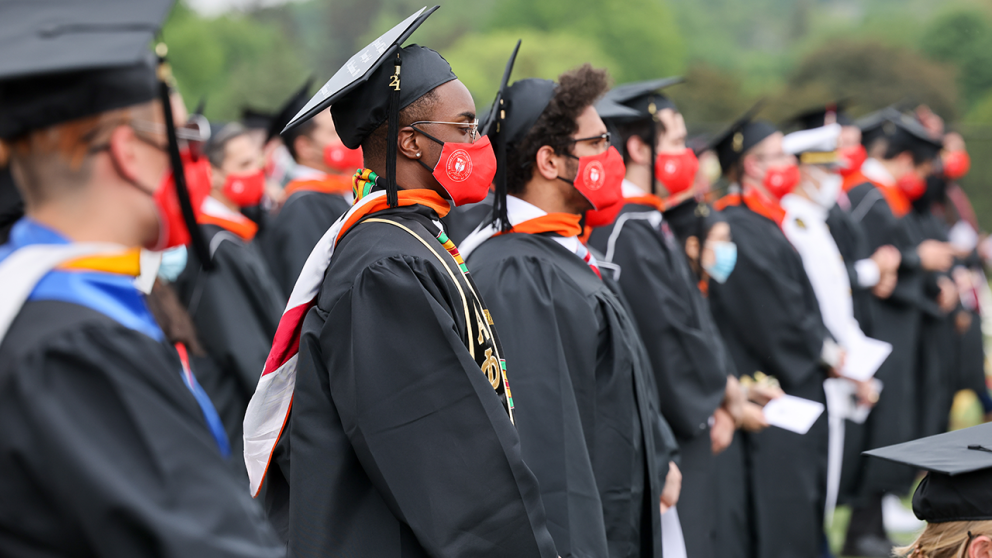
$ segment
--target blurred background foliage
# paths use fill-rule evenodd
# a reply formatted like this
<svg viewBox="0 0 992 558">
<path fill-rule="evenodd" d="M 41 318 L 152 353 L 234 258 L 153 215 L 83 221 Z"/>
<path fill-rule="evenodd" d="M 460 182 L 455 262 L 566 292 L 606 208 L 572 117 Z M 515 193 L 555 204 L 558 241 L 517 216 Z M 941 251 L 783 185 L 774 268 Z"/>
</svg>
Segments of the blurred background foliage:
<svg viewBox="0 0 992 558">
<path fill-rule="evenodd" d="M 712 132 L 763 97 L 767 100 L 761 116 L 779 122 L 802 109 L 839 99 L 849 99 L 855 116 L 895 103 L 910 107 L 924 102 L 967 138 L 973 161 L 972 173 L 962 181 L 986 227 L 992 227 L 992 154 L 992 3 L 981 0 L 462 0 L 447 3 L 410 39 L 441 51 L 475 96 L 480 111 L 490 104 L 508 56 L 517 38 L 524 39 L 513 78 L 552 77 L 585 61 L 608 68 L 617 83 L 680 74 L 687 76 L 687 83 L 670 89 L 694 133 Z M 180 87 L 190 107 L 206 99 L 206 115 L 213 120 L 236 119 L 244 107 L 272 111 L 311 75 L 316 78 L 315 90 L 352 54 L 388 28 L 423 5 L 423 0 L 298 0 L 280 4 L 279 0 L 241 0 L 240 8 L 206 16 L 181 2 L 163 31 Z"/>
</svg>

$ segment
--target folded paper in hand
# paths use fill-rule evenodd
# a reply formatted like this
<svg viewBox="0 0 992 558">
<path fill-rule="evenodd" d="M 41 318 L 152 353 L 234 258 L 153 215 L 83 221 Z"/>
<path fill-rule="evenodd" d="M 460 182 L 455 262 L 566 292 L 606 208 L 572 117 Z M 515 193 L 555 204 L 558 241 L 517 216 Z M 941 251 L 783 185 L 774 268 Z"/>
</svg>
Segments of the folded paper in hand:
<svg viewBox="0 0 992 558">
<path fill-rule="evenodd" d="M 785 429 L 800 434 L 806 434 L 826 407 L 821 403 L 788 395 L 783 395 L 768 402 L 763 409 L 765 418 L 770 425 Z"/>
</svg>

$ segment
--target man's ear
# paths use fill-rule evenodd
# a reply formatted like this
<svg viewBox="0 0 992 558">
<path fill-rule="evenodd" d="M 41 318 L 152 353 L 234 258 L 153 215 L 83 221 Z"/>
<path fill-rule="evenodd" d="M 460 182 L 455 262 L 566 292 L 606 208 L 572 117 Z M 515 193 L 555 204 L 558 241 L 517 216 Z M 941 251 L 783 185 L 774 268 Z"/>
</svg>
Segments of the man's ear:
<svg viewBox="0 0 992 558">
<path fill-rule="evenodd" d="M 423 159 L 426 157 L 425 145 L 423 145 L 424 138 L 417 134 L 413 128 L 408 126 L 400 129 L 398 136 L 398 154 L 412 160 Z"/>
<path fill-rule="evenodd" d="M 645 143 L 640 137 L 634 134 L 627 139 L 625 147 L 628 157 L 632 163 L 645 165 L 650 163 L 650 146 Z"/>
<path fill-rule="evenodd" d="M 553 180 L 560 176 L 561 164 L 560 156 L 555 153 L 552 147 L 546 145 L 539 148 L 535 159 L 535 171 L 548 180 Z"/>
<path fill-rule="evenodd" d="M 123 125 L 118 125 L 111 133 L 108 142 L 110 155 L 113 157 L 113 161 L 117 171 L 123 174 L 125 178 L 131 181 L 136 181 L 138 174 L 135 166 L 137 163 L 136 142 L 139 141 L 133 129 L 129 126 Z"/>
</svg>

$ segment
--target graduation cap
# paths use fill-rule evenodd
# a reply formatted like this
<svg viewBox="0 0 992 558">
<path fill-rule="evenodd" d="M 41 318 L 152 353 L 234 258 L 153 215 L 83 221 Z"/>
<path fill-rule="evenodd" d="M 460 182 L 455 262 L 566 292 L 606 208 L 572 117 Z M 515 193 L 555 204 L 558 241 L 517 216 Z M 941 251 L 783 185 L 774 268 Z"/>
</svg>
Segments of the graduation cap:
<svg viewBox="0 0 992 558">
<path fill-rule="evenodd" d="M 692 197 L 674 206 L 665 210 L 663 214 L 665 220 L 678 240 L 683 244 L 688 237 L 696 235 L 700 242 L 705 242 L 705 237 L 709 231 L 716 223 L 726 220 L 719 212 L 714 210 L 706 204 Z"/>
<path fill-rule="evenodd" d="M 927 129 L 912 116 L 905 114 L 898 109 L 898 105 L 892 105 L 870 114 L 858 120 L 857 124 L 862 131 L 862 144 L 868 148 L 879 139 L 884 139 L 899 149 L 925 153 L 929 158 L 937 155 L 942 147 L 942 143 L 939 139 L 932 137 Z"/>
<path fill-rule="evenodd" d="M 324 85 L 286 126 L 284 133 L 329 107 L 339 136 L 346 147 L 355 149 L 384 122 L 388 122 L 385 188 L 390 207 L 397 204 L 397 188 L 395 175 L 399 112 L 437 87 L 457 78 L 446 61 L 436 51 L 416 45 L 401 48 L 401 44 L 440 6 L 425 7 L 410 16 L 351 57 Z"/>
<path fill-rule="evenodd" d="M 753 121 L 754 117 L 764 105 L 764 100 L 757 103 L 729 126 L 713 138 L 708 147 L 716 151 L 723 173 L 726 174 L 733 164 L 740 160 L 746 152 L 766 138 L 779 131 L 776 127 L 767 121 Z"/>
<path fill-rule="evenodd" d="M 792 132 L 784 137 L 782 145 L 784 152 L 798 156 L 800 164 L 830 165 L 838 162 L 837 147 L 837 141 L 840 135 L 842 124 L 834 123 L 829 125 Z"/>
<path fill-rule="evenodd" d="M 984 520 L 992 519 L 992 422 L 982 425 L 928 437 L 913 441 L 868 451 L 866 455 L 930 471 L 918 486 L 913 497 L 913 511 L 918 518 L 931 523 Z"/>
<path fill-rule="evenodd" d="M 671 77 L 624 84 L 611 89 L 597 104 L 596 109 L 600 116 L 614 132 L 617 124 L 641 121 L 650 122 L 650 137 L 657 137 L 658 112 L 667 108 L 678 111 L 672 100 L 659 92 L 663 89 L 685 81 L 682 76 Z M 621 154 L 625 153 L 624 139 L 619 133 L 614 133 L 614 145 Z M 653 140 L 650 144 L 650 154 L 651 176 L 654 177 L 654 169 L 656 154 Z M 655 189 L 654 179 L 652 177 L 652 193 Z M 618 109 L 628 109 L 623 111 Z"/>
<path fill-rule="evenodd" d="M 493 208 L 493 222 L 497 229 L 506 231 L 510 226 L 506 208 L 507 182 L 506 168 L 507 162 L 507 146 L 519 143 L 533 127 L 552 99 L 557 85 L 552 81 L 534 78 L 520 80 L 509 86 L 509 81 L 521 41 L 518 40 L 505 69 L 495 101 L 485 124 L 484 129 L 494 147 L 497 160 L 497 172 L 494 180 L 495 192 Z"/>
<path fill-rule="evenodd" d="M 795 125 L 801 130 L 805 130 L 822 127 L 828 125 L 828 120 L 832 123 L 836 123 L 842 126 L 854 126 L 856 122 L 847 114 L 846 109 L 851 103 L 851 99 L 846 98 L 827 104 L 811 108 L 794 115 L 786 119 L 785 123 Z M 828 118 L 828 114 L 832 116 Z"/>
<path fill-rule="evenodd" d="M 185 181 L 170 97 L 171 74 L 163 59 L 168 50 L 163 43 L 156 47 L 157 58 L 148 49 L 175 0 L 87 0 L 35 0 L 0 3 L 0 41 L 0 106 L 0 139 L 11 140 L 40 129 L 113 110 L 157 100 L 161 101 L 168 142 L 168 151 L 180 206 L 195 249 L 206 270 L 211 268 L 209 252 L 197 226 Z"/>
<path fill-rule="evenodd" d="M 287 134 L 287 144 L 293 139 L 288 137 L 290 130 L 285 130 L 289 123 L 303 108 L 307 103 L 310 97 L 309 92 L 313 84 L 314 78 L 310 77 L 300 88 L 291 95 L 271 118 L 267 127 L 266 143 L 272 139 L 285 131 Z"/>
<path fill-rule="evenodd" d="M 262 111 L 249 107 L 242 107 L 241 112 L 240 120 L 245 127 L 252 130 L 269 130 L 275 116 L 274 114 Z"/>
<path fill-rule="evenodd" d="M 625 106 L 636 111 L 639 118 L 650 119 L 657 121 L 657 113 L 666 108 L 677 110 L 676 105 L 666 96 L 660 93 L 661 90 L 671 86 L 686 81 L 682 76 L 672 77 L 629 83 L 618 86 L 607 92 L 601 102 L 610 102 Z M 597 112 L 600 107 L 597 103 Z M 601 118 L 606 118 L 600 113 Z"/>
</svg>

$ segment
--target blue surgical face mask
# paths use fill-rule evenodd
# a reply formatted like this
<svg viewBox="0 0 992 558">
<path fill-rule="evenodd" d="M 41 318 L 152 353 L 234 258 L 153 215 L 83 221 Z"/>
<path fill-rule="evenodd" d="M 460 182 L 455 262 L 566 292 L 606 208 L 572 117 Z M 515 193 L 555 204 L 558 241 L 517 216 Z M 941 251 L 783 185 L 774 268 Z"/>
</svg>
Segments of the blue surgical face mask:
<svg viewBox="0 0 992 558">
<path fill-rule="evenodd" d="M 169 282 L 174 282 L 186 267 L 187 261 L 187 250 L 184 245 L 164 251 L 162 254 L 162 260 L 158 272 L 158 276 L 162 279 Z"/>
<path fill-rule="evenodd" d="M 708 244 L 713 250 L 715 256 L 713 265 L 703 265 L 705 270 L 710 277 L 719 283 L 725 283 L 734 269 L 737 259 L 737 247 L 735 243 L 724 241 L 710 241 Z"/>
</svg>

